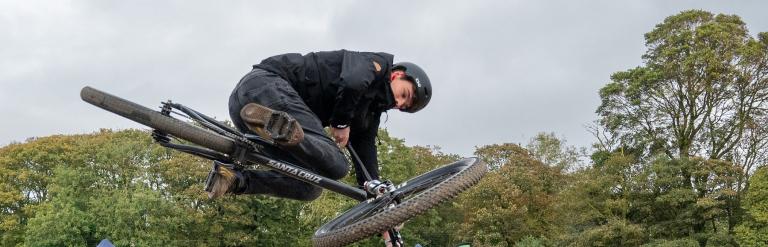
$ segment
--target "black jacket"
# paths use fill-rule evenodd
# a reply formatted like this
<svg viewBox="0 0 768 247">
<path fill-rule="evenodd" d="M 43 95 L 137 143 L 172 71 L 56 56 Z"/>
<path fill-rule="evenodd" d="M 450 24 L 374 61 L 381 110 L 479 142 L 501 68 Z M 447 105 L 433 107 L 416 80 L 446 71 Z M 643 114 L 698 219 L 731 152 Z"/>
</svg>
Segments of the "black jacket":
<svg viewBox="0 0 768 247">
<path fill-rule="evenodd" d="M 254 66 L 277 74 L 288 81 L 299 94 L 307 105 L 318 117 L 324 126 L 344 127 L 351 126 L 350 141 L 374 179 L 378 179 L 375 139 L 379 124 L 381 113 L 391 108 L 396 104 L 390 88 L 389 79 L 394 56 L 386 53 L 360 52 L 341 50 L 338 51 L 315 52 L 304 55 L 293 53 L 274 56 L 266 59 Z M 363 181 L 362 175 L 358 172 L 358 182 Z"/>
</svg>

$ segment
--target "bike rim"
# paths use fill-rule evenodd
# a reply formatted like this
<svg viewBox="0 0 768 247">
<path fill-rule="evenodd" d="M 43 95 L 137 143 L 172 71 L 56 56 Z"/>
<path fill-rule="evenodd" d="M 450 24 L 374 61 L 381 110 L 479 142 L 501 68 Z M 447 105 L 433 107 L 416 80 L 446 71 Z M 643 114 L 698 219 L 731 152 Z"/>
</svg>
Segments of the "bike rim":
<svg viewBox="0 0 768 247">
<path fill-rule="evenodd" d="M 389 208 L 389 205 L 395 202 L 395 195 L 399 194 L 401 203 L 406 201 L 422 192 L 439 184 L 470 166 L 468 164 L 457 163 L 439 168 L 409 180 L 398 185 L 395 191 L 385 196 L 361 203 L 346 212 L 357 211 L 361 213 L 351 214 L 346 217 L 342 216 L 322 229 L 318 230 L 321 234 L 324 230 L 330 230 L 342 226 L 355 224 L 357 222 L 364 220 Z"/>
</svg>

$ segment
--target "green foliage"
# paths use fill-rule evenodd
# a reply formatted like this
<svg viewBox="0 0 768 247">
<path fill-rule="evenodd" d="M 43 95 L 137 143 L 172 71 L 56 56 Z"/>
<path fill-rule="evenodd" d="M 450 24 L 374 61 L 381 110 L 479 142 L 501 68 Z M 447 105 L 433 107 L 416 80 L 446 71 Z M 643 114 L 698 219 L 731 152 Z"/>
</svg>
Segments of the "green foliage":
<svg viewBox="0 0 768 247">
<path fill-rule="evenodd" d="M 638 224 L 645 230 L 645 237 L 652 243 L 664 244 L 662 240 L 676 241 L 680 239 L 695 240 L 699 245 L 728 246 L 736 245 L 731 236 L 736 225 L 741 219 L 740 198 L 748 187 L 747 178 L 754 167 L 764 165 L 767 160 L 763 154 L 768 152 L 768 135 L 764 126 L 768 125 L 765 109 L 768 103 L 768 87 L 764 76 L 768 71 L 768 49 L 765 32 L 758 34 L 757 38 L 750 36 L 745 23 L 736 15 L 716 15 L 702 10 L 689 10 L 669 17 L 645 35 L 647 50 L 643 57 L 645 65 L 614 73 L 610 82 L 600 90 L 601 104 L 597 109 L 600 124 L 605 131 L 604 135 L 616 139 L 617 146 L 606 148 L 592 155 L 594 165 L 590 177 L 597 183 L 596 188 L 611 188 L 601 191 L 602 199 L 589 205 L 604 205 L 619 202 L 621 214 L 609 214 L 632 224 Z M 594 172 L 611 163 L 611 153 L 633 156 L 632 161 L 626 163 L 619 176 Z M 601 222 L 586 228 L 586 222 L 600 222 L 599 217 L 581 217 L 575 230 L 581 232 L 593 227 L 602 227 Z M 590 211 L 604 214 L 608 208 L 602 206 Z M 574 188 L 574 196 L 587 194 Z"/>
<path fill-rule="evenodd" d="M 642 247 L 699 247 L 699 243 L 695 240 L 690 238 L 681 238 L 683 239 L 665 240 L 663 239 L 659 240 L 655 240 L 650 243 L 642 245 Z"/>
<path fill-rule="evenodd" d="M 557 194 L 563 186 L 563 182 L 567 181 L 559 168 L 547 166 L 536 159 L 526 150 L 515 144 L 486 145 L 477 149 L 475 154 L 487 161 L 491 167 L 498 167 L 494 171 L 489 173 L 479 184 L 462 194 L 457 201 L 458 212 L 462 212 L 463 217 L 458 234 L 460 242 L 471 242 L 476 245 L 485 246 L 510 246 L 527 236 L 534 236 L 555 237 L 562 230 L 558 221 L 561 215 L 553 209 L 557 199 Z"/>
<path fill-rule="evenodd" d="M 568 170 L 572 169 L 574 165 L 579 164 L 581 153 L 574 147 L 565 145 L 565 140 L 557 138 L 554 133 L 542 133 L 537 134 L 526 147 L 533 157 L 546 165 L 558 168 L 562 170 Z"/>
<path fill-rule="evenodd" d="M 105 237 L 118 246 L 231 246 L 235 245 L 306 246 L 311 244 L 310 237 L 316 228 L 356 203 L 338 194 L 325 192 L 318 200 L 308 203 L 261 196 L 228 196 L 216 201 L 207 201 L 201 187 L 209 166 L 208 162 L 154 145 L 147 132 L 132 130 L 115 132 L 103 130 L 89 135 L 57 136 L 34 139 L 26 143 L 10 145 L 1 149 L 0 184 L 9 188 L 2 193 L 3 246 L 92 246 Z M 420 243 L 426 246 L 451 246 L 463 241 L 491 244 L 496 237 L 506 244 L 551 245 L 548 238 L 557 236 L 562 227 L 557 223 L 558 214 L 553 206 L 566 178 L 559 165 L 548 165 L 541 162 L 552 157 L 567 157 L 559 152 L 562 143 L 551 134 L 532 141 L 537 153 L 509 144 L 483 146 L 476 153 L 499 168 L 488 179 L 459 199 L 430 210 L 422 216 L 409 220 L 402 232 L 409 243 Z M 407 147 L 402 139 L 394 138 L 381 131 L 379 151 L 382 176 L 397 183 L 445 164 L 458 160 L 459 156 L 441 153 L 436 147 Z M 352 246 L 381 246 L 381 240 L 375 237 L 357 243 Z M 346 182 L 353 183 L 355 178 L 347 177 Z M 543 236 L 533 240 L 524 236 Z M 496 201 L 497 196 L 503 197 L 504 201 Z M 556 164 L 570 165 L 560 160 Z M 507 223 L 502 219 L 515 218 Z M 490 222 L 494 227 L 483 227 Z M 8 174 L 25 174 L 16 177 Z"/>
<path fill-rule="evenodd" d="M 526 237 L 515 243 L 514 247 L 544 247 L 548 245 L 545 245 L 546 239 L 542 239 L 531 236 L 526 236 Z"/>
<path fill-rule="evenodd" d="M 631 224 L 624 219 L 616 218 L 609 218 L 606 223 L 590 229 L 584 232 L 583 235 L 576 239 L 576 241 L 571 243 L 572 246 L 639 246 L 644 240 L 643 228 L 635 224 Z"/>
<path fill-rule="evenodd" d="M 16 193 L 6 193 L 3 205 L 19 205 L 19 201 L 31 201 L 22 209 L 3 215 L 9 230 L 3 237 L 9 242 L 33 246 L 57 246 L 64 245 L 89 246 L 104 238 L 110 238 L 117 246 L 136 245 L 148 246 L 167 245 L 175 246 L 262 245 L 308 245 L 311 234 L 315 228 L 355 203 L 334 193 L 325 193 L 318 200 L 307 204 L 286 200 L 257 196 L 226 197 L 221 201 L 206 201 L 200 188 L 209 164 L 193 157 L 166 150 L 152 144 L 145 131 L 112 132 L 105 130 L 92 135 L 64 136 L 48 137 L 6 147 L 0 151 L 13 153 L 2 156 L 4 173 L 26 173 L 23 177 L 43 181 L 29 184 L 47 184 L 37 194 L 46 196 L 44 200 L 35 201 L 37 193 L 26 198 Z M 508 187 L 519 191 L 514 198 L 528 218 L 518 224 L 532 224 L 540 226 L 515 234 L 517 239 L 528 234 L 542 235 L 554 219 L 543 221 L 536 218 L 547 213 L 541 206 L 551 204 L 557 185 L 559 170 L 545 165 L 533 159 L 527 151 L 517 146 L 490 146 L 477 152 L 487 157 L 499 157 L 498 153 L 523 155 L 525 161 L 512 156 L 497 175 L 500 180 L 504 175 L 513 180 L 503 180 L 504 184 L 520 183 L 520 187 Z M 385 131 L 379 134 L 382 144 L 379 149 L 383 176 L 398 182 L 456 160 L 459 156 L 442 154 L 436 148 L 406 147 L 403 140 L 390 137 Z M 409 221 L 403 233 L 411 241 L 429 245 L 449 245 L 461 237 L 451 234 L 461 227 L 474 228 L 466 223 L 468 209 L 457 203 L 450 203 L 428 211 L 425 215 Z M 18 164 L 46 161 L 48 169 L 30 170 Z M 376 238 L 356 244 L 360 246 L 381 245 Z M 8 181 L 19 177 L 4 176 L 4 186 L 19 185 Z M 20 217 L 25 217 L 25 224 L 14 223 Z M 28 191 L 23 186 L 17 191 Z M 485 187 L 494 187 L 491 182 Z M 545 179 L 537 179 L 533 174 Z"/>
<path fill-rule="evenodd" d="M 743 201 L 743 205 L 745 212 L 745 220 L 735 229 L 737 242 L 742 246 L 768 246 L 768 168 L 763 167 L 756 172 L 750 179 L 750 189 Z"/>
<path fill-rule="evenodd" d="M 299 219 L 303 207 L 303 203 L 260 196 L 244 197 L 229 196 L 219 201 L 207 201 L 201 187 L 210 163 L 191 156 L 173 152 L 153 144 L 147 132 L 131 130 L 116 132 L 104 130 L 96 134 L 38 138 L 22 144 L 14 144 L 0 149 L 0 185 L 11 189 L 3 190 L 1 207 L 3 246 L 95 246 L 101 239 L 108 238 L 118 246 L 213 246 L 246 245 L 291 245 L 310 236 L 316 225 L 308 226 Z"/>
<path fill-rule="evenodd" d="M 94 216 L 88 213 L 88 192 L 90 185 L 94 183 L 95 177 L 91 174 L 83 174 L 84 169 L 68 169 L 58 166 L 54 171 L 55 175 L 50 187 L 51 200 L 42 204 L 37 210 L 35 216 L 28 221 L 25 244 L 31 246 L 88 246 L 97 241 L 93 233 L 97 231 Z"/>
<path fill-rule="evenodd" d="M 73 139 L 62 136 L 53 136 L 36 140 L 28 144 L 12 144 L 0 149 L 0 187 L 4 189 L 0 193 L 0 235 L 2 235 L 0 246 L 16 246 L 23 243 L 27 224 L 41 202 L 48 200 L 50 196 L 47 188 L 51 180 L 55 166 L 68 159 L 77 159 L 78 155 L 74 154 Z"/>
<path fill-rule="evenodd" d="M 632 194 L 633 178 L 637 177 L 638 173 L 632 169 L 635 161 L 631 156 L 627 156 L 620 153 L 614 153 L 599 165 L 573 173 L 573 184 L 566 189 L 561 195 L 561 200 L 558 206 L 559 211 L 568 212 L 562 220 L 569 226 L 568 233 L 560 236 L 562 243 L 578 246 L 592 246 L 588 243 L 598 243 L 602 246 L 609 246 L 620 243 L 641 243 L 645 236 L 643 227 L 630 222 L 627 218 L 630 213 Z"/>
<path fill-rule="evenodd" d="M 768 101 L 768 86 L 761 75 L 768 72 L 768 67 L 764 66 L 768 58 L 768 50 L 763 38 L 757 40 L 749 35 L 746 26 L 737 15 L 714 15 L 706 11 L 692 10 L 668 17 L 645 36 L 648 49 L 644 57 L 645 65 L 630 70 L 613 73 L 609 83 L 600 90 L 601 104 L 596 111 L 601 115 L 600 123 L 627 146 L 644 147 L 645 155 L 666 154 L 670 158 L 692 156 L 696 155 L 713 159 L 720 159 L 730 152 L 751 129 L 750 123 L 757 121 L 765 125 L 765 119 L 758 117 L 764 114 L 763 110 Z M 760 143 L 764 143 L 766 138 L 761 138 Z"/>
<path fill-rule="evenodd" d="M 728 212 L 734 212 L 735 191 L 726 185 L 734 183 L 735 166 L 728 162 L 695 158 L 685 160 L 671 159 L 659 155 L 650 164 L 618 152 L 606 158 L 601 158 L 601 162 L 590 168 L 579 171 L 574 174 L 574 183 L 561 195 L 563 203 L 560 210 L 574 213 L 564 218 L 570 227 L 569 232 L 562 241 L 579 246 L 593 246 L 588 243 L 602 246 L 651 244 L 649 246 L 664 245 L 682 238 L 708 242 L 713 246 L 733 246 L 727 228 Z M 693 224 L 700 220 L 699 216 L 704 216 L 705 229 L 700 233 L 695 233 L 692 228 Z M 687 179 L 686 174 L 694 174 L 694 179 Z M 691 186 L 697 189 L 691 191 Z"/>
</svg>

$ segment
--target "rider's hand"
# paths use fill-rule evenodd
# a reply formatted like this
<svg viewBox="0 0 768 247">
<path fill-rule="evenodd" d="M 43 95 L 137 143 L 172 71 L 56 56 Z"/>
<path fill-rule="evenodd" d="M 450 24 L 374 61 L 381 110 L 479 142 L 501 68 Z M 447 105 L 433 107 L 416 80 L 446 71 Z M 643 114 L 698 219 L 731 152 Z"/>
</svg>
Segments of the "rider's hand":
<svg viewBox="0 0 768 247">
<path fill-rule="evenodd" d="M 382 239 L 383 239 L 385 243 L 385 247 L 397 247 L 401 246 L 402 240 L 399 240 L 393 244 L 391 236 L 389 235 L 389 231 L 385 231 L 381 233 Z M 404 225 L 404 223 L 402 223 L 399 225 L 394 227 L 398 232 L 401 231 Z"/>
<path fill-rule="evenodd" d="M 331 133 L 334 139 L 338 145 L 342 148 L 346 146 L 349 138 L 350 128 L 350 127 L 345 128 L 341 129 L 331 127 Z"/>
<path fill-rule="evenodd" d="M 391 237 L 390 239 L 389 232 L 387 231 L 381 232 L 382 236 L 383 241 L 384 239 L 385 247 L 393 247 L 393 243 L 391 241 Z"/>
</svg>

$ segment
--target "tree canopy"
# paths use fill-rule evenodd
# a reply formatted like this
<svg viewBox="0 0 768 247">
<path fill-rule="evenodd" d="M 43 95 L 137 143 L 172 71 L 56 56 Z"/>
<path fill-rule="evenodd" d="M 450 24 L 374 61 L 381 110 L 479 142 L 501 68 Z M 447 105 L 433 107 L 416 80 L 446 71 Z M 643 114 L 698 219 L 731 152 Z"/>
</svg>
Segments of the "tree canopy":
<svg viewBox="0 0 768 247">
<path fill-rule="evenodd" d="M 690 10 L 667 18 L 650 32 L 645 34 L 647 50 L 643 57 L 645 65 L 614 73 L 611 77 L 612 81 L 600 89 L 601 104 L 596 111 L 600 116 L 599 123 L 607 135 L 600 136 L 616 140 L 599 142 L 617 144 L 611 147 L 602 147 L 602 153 L 618 152 L 631 155 L 637 162 L 624 173 L 640 176 L 639 192 L 651 193 L 653 200 L 666 199 L 679 200 L 669 208 L 679 210 L 671 223 L 678 224 L 674 239 L 683 236 L 695 239 L 703 247 L 710 239 L 732 243 L 733 230 L 741 216 L 740 198 L 749 186 L 749 177 L 756 167 L 766 164 L 765 154 L 768 150 L 768 135 L 766 135 L 768 96 L 768 33 L 759 33 L 756 38 L 750 35 L 745 23 L 737 16 L 711 13 L 699 10 Z M 667 224 L 670 219 L 661 218 L 649 223 L 668 234 Z M 654 211 L 652 219 L 659 214 Z M 723 230 L 728 234 L 721 237 Z"/>
</svg>

